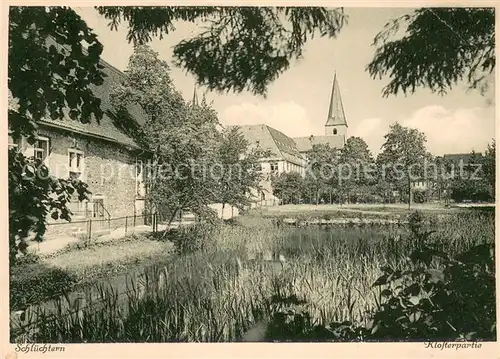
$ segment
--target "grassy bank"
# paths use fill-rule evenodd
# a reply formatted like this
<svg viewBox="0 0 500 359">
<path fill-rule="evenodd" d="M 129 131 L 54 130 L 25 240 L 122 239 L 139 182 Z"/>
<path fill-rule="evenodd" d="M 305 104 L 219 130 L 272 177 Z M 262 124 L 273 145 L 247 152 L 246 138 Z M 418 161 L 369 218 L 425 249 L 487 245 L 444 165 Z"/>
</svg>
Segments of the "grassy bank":
<svg viewBox="0 0 500 359">
<path fill-rule="evenodd" d="M 83 289 L 107 278 L 115 276 L 123 275 L 129 272 L 141 270 L 147 265 L 153 263 L 161 263 L 166 260 L 173 247 L 171 243 L 157 241 L 141 236 L 132 236 L 106 243 L 95 243 L 91 241 L 83 241 L 71 245 L 59 252 L 47 257 L 41 258 L 34 256 L 29 256 L 20 260 L 18 265 L 11 268 L 10 283 L 10 305 L 11 311 L 21 310 L 29 305 L 35 305 L 43 302 L 50 298 L 57 297 L 64 293 Z"/>
<path fill-rule="evenodd" d="M 204 242 L 196 251 L 174 256 L 168 261 L 147 269 L 142 277 L 127 284 L 127 295 L 118 295 L 116 291 L 102 290 L 100 303 L 72 304 L 70 314 L 58 313 L 56 317 L 41 313 L 31 330 L 26 329 L 18 339 L 42 342 L 111 342 L 144 341 L 155 342 L 174 341 L 205 342 L 242 340 L 247 331 L 258 323 L 269 323 L 295 302 L 303 302 L 301 309 L 307 315 L 299 317 L 310 327 L 346 322 L 356 326 L 369 326 L 369 313 L 379 310 L 384 300 L 384 287 L 372 285 L 383 274 L 382 267 L 407 269 L 415 267 L 407 258 L 418 245 L 406 227 L 334 228 L 291 228 L 274 226 L 272 220 L 253 215 L 238 220 L 236 225 L 226 225 L 204 233 L 191 233 L 189 240 Z M 437 231 L 429 238 L 434 245 L 444 252 L 453 255 L 463 252 L 475 245 L 494 242 L 494 224 L 492 215 L 470 213 L 441 219 L 438 223 L 421 224 Z M 284 262 L 276 259 L 280 255 L 285 258 Z"/>
</svg>

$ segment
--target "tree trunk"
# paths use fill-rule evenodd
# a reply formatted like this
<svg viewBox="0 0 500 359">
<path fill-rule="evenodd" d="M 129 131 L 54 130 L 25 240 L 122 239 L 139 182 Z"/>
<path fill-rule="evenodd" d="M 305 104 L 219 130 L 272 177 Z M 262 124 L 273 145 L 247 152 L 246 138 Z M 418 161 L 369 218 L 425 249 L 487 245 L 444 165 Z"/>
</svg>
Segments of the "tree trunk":
<svg viewBox="0 0 500 359">
<path fill-rule="evenodd" d="M 330 194 L 330 199 L 329 203 L 332 204 L 332 191 L 330 191 L 329 196 Z"/>
<path fill-rule="evenodd" d="M 408 192 L 409 190 L 408 197 L 408 210 L 410 210 L 411 206 L 412 196 L 411 179 L 411 178 L 408 174 Z"/>
</svg>

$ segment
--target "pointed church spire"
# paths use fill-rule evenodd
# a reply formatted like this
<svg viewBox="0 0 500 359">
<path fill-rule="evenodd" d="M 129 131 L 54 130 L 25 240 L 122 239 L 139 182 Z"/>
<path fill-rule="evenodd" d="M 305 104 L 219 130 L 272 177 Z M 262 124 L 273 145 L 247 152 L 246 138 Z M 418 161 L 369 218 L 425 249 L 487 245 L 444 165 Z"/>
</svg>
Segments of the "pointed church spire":
<svg viewBox="0 0 500 359">
<path fill-rule="evenodd" d="M 338 126 L 343 125 L 348 127 L 341 98 L 340 89 L 338 84 L 336 72 L 335 71 L 334 77 L 329 108 L 328 117 L 327 121 L 325 126 Z"/>
<path fill-rule="evenodd" d="M 194 105 L 198 106 L 199 105 L 198 101 L 196 84 L 194 86 L 193 98 L 192 101 L 193 107 Z"/>
</svg>

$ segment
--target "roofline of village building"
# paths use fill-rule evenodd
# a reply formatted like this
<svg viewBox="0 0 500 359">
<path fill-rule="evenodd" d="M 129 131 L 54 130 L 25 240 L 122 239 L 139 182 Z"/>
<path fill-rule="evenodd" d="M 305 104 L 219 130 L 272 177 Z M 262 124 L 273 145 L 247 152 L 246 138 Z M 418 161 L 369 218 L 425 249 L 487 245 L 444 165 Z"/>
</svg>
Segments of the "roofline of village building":
<svg viewBox="0 0 500 359">
<path fill-rule="evenodd" d="M 126 144 L 121 141 L 105 136 L 96 134 L 82 130 L 79 130 L 65 126 L 59 123 L 49 122 L 43 120 L 38 123 L 44 126 L 55 128 L 66 131 L 75 133 L 86 136 L 91 137 L 110 142 L 117 144 L 129 150 L 145 150 L 137 145 L 130 144 Z"/>
</svg>

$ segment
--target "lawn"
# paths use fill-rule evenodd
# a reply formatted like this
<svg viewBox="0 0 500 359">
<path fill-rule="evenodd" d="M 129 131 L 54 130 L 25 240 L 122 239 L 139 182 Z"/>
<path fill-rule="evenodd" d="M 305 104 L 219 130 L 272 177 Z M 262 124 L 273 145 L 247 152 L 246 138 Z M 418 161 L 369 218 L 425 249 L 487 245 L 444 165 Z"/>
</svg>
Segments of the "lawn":
<svg viewBox="0 0 500 359">
<path fill-rule="evenodd" d="M 253 212 L 236 220 L 234 225 L 225 224 L 213 229 L 194 229 L 176 242 L 199 243 L 195 251 L 167 256 L 162 255 L 168 242 L 141 242 L 137 245 L 130 245 L 128 256 L 122 246 L 80 250 L 53 258 L 50 263 L 66 272 L 104 271 L 106 258 L 112 263 L 123 259 L 122 266 L 133 271 L 143 268 L 143 277 L 134 276 L 127 282 L 120 276 L 106 280 L 107 285 L 116 281 L 113 290 L 100 288 L 93 291 L 102 295 L 99 304 L 88 303 L 84 306 L 72 304 L 69 316 L 61 312 L 55 318 L 46 313 L 38 313 L 35 329 L 16 339 L 23 340 L 49 342 L 166 342 L 218 342 L 247 340 L 253 328 L 262 326 L 270 328 L 281 322 L 278 332 L 283 333 L 297 325 L 301 328 L 323 328 L 331 323 L 349 322 L 352 327 L 370 326 L 370 313 L 382 308 L 384 287 L 372 285 L 383 273 L 383 267 L 407 269 L 414 267 L 407 258 L 418 245 L 408 228 L 400 226 L 349 226 L 321 228 L 317 227 L 298 228 L 276 225 L 274 221 L 261 212 Z M 481 243 L 494 243 L 494 222 L 492 214 L 466 212 L 423 222 L 425 226 L 437 230 L 429 239 L 446 254 L 455 255 Z M 124 287 L 128 290 L 126 295 L 117 295 Z M 149 256 L 147 260 L 136 263 L 141 256 Z M 304 313 L 297 317 L 298 310 Z M 264 340 L 260 337 L 249 340 Z M 439 268 L 437 261 L 433 267 Z M 81 259 L 88 256 L 94 259 Z M 490 294 L 494 298 L 494 290 Z"/>
<path fill-rule="evenodd" d="M 58 297 L 63 292 L 82 290 L 94 284 L 99 281 L 103 281 L 110 277 L 123 275 L 137 270 L 141 270 L 149 264 L 165 261 L 172 249 L 172 243 L 158 241 L 141 236 L 131 236 L 113 242 L 103 243 L 93 243 L 89 241 L 83 241 L 69 246 L 65 249 L 51 256 L 34 259 L 13 267 L 11 271 L 10 282 L 10 309 L 16 311 L 41 302 L 48 298 Z"/>
</svg>

